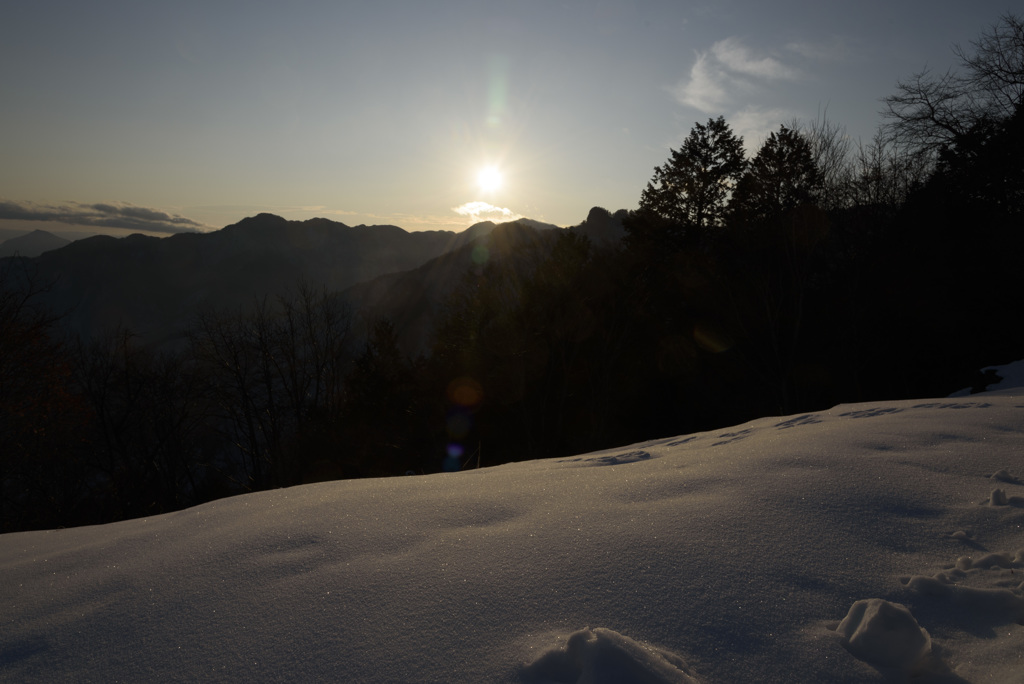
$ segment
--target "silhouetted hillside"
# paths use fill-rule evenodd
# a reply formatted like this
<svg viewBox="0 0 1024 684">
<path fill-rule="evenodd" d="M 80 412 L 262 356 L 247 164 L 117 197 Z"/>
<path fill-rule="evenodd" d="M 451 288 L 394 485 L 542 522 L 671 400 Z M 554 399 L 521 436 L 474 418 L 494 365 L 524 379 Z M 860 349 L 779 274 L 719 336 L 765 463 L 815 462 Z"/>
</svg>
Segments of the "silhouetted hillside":
<svg viewBox="0 0 1024 684">
<path fill-rule="evenodd" d="M 478 272 L 490 261 L 507 258 L 522 251 L 524 247 L 542 245 L 546 236 L 557 234 L 546 230 L 537 230 L 534 226 L 537 222 L 518 221 L 496 225 L 493 230 L 458 248 L 445 253 L 411 270 L 383 275 L 372 280 L 354 285 L 343 292 L 341 297 L 362 314 L 362 323 L 383 319 L 391 320 L 397 332 L 401 345 L 409 353 L 423 352 L 430 341 L 439 308 L 470 270 Z"/>
<path fill-rule="evenodd" d="M 137 234 L 121 239 L 99 236 L 81 240 L 33 259 L 41 281 L 54 283 L 44 303 L 67 315 L 66 322 L 72 330 L 89 337 L 123 324 L 148 342 L 164 342 L 180 337 L 188 322 L 200 308 L 235 308 L 252 304 L 255 300 L 291 291 L 300 280 L 315 283 L 333 292 L 387 273 L 409 270 L 490 231 L 494 224 L 480 224 L 460 234 L 447 231 L 408 232 L 396 226 L 351 226 L 321 218 L 300 222 L 262 213 L 215 232 L 180 234 L 161 239 Z"/>
<path fill-rule="evenodd" d="M 424 351 L 430 342 L 440 308 L 469 271 L 480 272 L 487 263 L 523 254 L 523 248 L 554 244 L 550 239 L 564 229 L 583 235 L 596 245 L 616 245 L 625 233 L 621 222 L 627 212 L 621 209 L 614 214 L 595 206 L 583 223 L 568 229 L 526 219 L 491 226 L 493 230 L 410 271 L 382 275 L 372 280 L 354 285 L 343 292 L 342 296 L 355 310 L 364 313 L 363 320 L 387 319 L 393 323 L 404 349 L 412 354 Z M 520 264 L 525 280 L 528 276 L 529 264 Z"/>
</svg>

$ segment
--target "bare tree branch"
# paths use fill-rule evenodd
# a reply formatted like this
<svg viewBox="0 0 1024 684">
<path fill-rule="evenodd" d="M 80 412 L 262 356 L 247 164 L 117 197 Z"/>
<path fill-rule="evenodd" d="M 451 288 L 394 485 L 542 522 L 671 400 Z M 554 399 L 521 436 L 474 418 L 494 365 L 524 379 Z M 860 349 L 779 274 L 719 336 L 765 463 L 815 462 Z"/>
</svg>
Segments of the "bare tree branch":
<svg viewBox="0 0 1024 684">
<path fill-rule="evenodd" d="M 1024 102 L 1024 21 L 1012 14 L 1006 14 L 967 49 L 957 44 L 953 51 L 960 61 L 964 72 L 949 71 L 938 77 L 926 69 L 897 84 L 897 93 L 884 98 L 885 110 L 881 113 L 889 122 L 882 127 L 886 136 L 918 149 L 935 151 L 949 144 L 983 122 L 1009 118 Z"/>
</svg>

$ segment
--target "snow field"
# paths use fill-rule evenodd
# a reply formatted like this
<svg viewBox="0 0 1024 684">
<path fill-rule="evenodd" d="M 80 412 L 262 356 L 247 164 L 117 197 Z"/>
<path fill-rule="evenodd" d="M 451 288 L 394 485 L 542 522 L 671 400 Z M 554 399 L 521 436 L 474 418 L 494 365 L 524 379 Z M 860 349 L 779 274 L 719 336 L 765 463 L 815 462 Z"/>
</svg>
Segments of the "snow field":
<svg viewBox="0 0 1024 684">
<path fill-rule="evenodd" d="M 914 682 L 1021 682 L 1024 631 L 1020 617 L 1024 508 L 1024 397 L 1006 391 L 949 399 L 847 405 L 814 414 L 762 419 L 730 429 L 654 441 L 593 454 L 422 477 L 333 482 L 235 497 L 163 516 L 102 526 L 0 535 L 0 680 L 152 681 L 571 682 L 889 682 L 912 676 Z"/>
</svg>

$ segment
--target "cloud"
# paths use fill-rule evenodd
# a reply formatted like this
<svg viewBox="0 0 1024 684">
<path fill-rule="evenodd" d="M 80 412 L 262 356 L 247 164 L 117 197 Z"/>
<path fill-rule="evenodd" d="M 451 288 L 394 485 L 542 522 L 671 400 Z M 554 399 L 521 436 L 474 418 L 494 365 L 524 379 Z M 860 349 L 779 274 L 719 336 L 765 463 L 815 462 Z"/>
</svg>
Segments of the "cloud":
<svg viewBox="0 0 1024 684">
<path fill-rule="evenodd" d="M 779 126 L 793 121 L 796 117 L 794 112 L 780 108 L 766 109 L 755 107 L 747 107 L 732 114 L 729 119 L 732 129 L 745 141 L 748 155 L 754 155 L 771 132 L 778 130 Z"/>
<path fill-rule="evenodd" d="M 715 43 L 710 50 L 717 61 L 732 73 L 744 75 L 767 80 L 795 80 L 799 76 L 797 71 L 786 66 L 772 57 L 754 57 L 751 52 L 738 38 L 731 37 Z"/>
<path fill-rule="evenodd" d="M 678 84 L 672 90 L 673 94 L 680 103 L 694 108 L 704 112 L 712 112 L 719 111 L 727 104 L 730 99 L 723 85 L 728 80 L 728 76 L 711 61 L 706 53 L 699 54 L 691 70 L 689 80 Z"/>
<path fill-rule="evenodd" d="M 507 208 L 498 207 L 482 201 L 472 201 L 451 209 L 457 214 L 471 218 L 472 223 L 488 220 L 513 221 L 524 217 Z"/>
<path fill-rule="evenodd" d="M 74 202 L 58 205 L 49 205 L 26 202 L 0 201 L 0 219 L 31 221 L 53 221 L 67 224 L 163 233 L 201 232 L 210 228 L 204 224 L 187 218 L 157 210 L 124 203 L 105 203 L 85 204 Z"/>
<path fill-rule="evenodd" d="M 669 90 L 680 103 L 706 113 L 720 113 L 731 105 L 739 94 L 749 94 L 756 91 L 764 82 L 797 80 L 801 77 L 798 71 L 784 64 L 776 58 L 756 55 L 737 38 L 731 37 L 714 43 L 709 51 L 697 53 L 695 61 L 687 77 Z"/>
</svg>

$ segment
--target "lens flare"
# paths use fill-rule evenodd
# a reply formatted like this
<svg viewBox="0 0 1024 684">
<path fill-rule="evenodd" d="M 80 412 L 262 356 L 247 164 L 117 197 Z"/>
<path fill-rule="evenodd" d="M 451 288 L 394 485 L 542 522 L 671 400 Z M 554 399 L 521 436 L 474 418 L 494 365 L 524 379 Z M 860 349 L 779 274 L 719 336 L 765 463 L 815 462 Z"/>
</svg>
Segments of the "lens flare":
<svg viewBox="0 0 1024 684">
<path fill-rule="evenodd" d="M 472 378 L 466 377 L 461 377 L 454 380 L 448 385 L 447 394 L 448 400 L 459 406 L 470 408 L 479 404 L 483 398 L 483 390 L 480 384 Z"/>
</svg>

